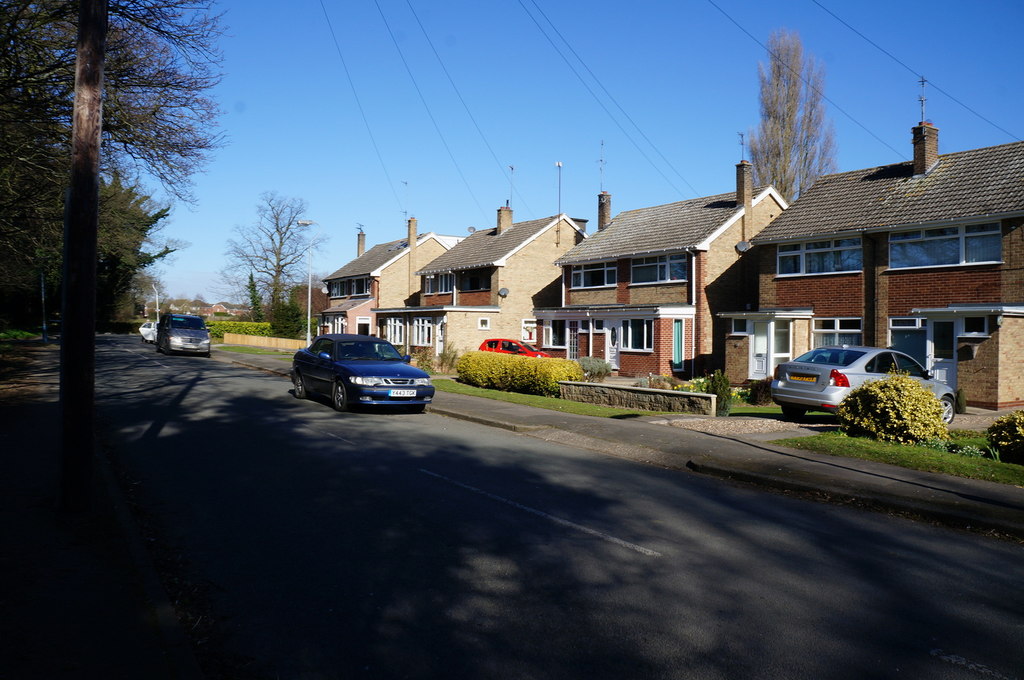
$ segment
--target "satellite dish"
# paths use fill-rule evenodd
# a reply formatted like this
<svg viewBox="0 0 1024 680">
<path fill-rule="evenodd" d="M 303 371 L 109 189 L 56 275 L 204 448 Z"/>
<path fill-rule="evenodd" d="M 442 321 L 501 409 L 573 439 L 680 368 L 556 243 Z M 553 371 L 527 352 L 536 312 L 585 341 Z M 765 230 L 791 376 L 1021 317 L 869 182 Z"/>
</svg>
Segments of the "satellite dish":
<svg viewBox="0 0 1024 680">
<path fill-rule="evenodd" d="M 498 290 L 498 295 L 503 298 L 508 296 L 509 292 L 510 291 L 506 288 L 502 288 Z"/>
<path fill-rule="evenodd" d="M 476 228 L 472 226 L 471 226 L 467 228 L 467 229 L 469 233 L 474 233 L 476 230 Z"/>
<path fill-rule="evenodd" d="M 750 249 L 751 245 L 748 241 L 741 241 L 736 244 L 735 248 L 738 252 L 742 253 L 746 252 Z"/>
</svg>

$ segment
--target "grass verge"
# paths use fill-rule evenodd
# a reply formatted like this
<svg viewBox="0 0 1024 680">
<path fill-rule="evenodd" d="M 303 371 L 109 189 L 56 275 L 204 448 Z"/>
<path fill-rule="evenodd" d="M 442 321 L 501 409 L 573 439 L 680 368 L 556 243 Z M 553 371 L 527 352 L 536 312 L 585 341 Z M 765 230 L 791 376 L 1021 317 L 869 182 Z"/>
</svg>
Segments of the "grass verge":
<svg viewBox="0 0 1024 680">
<path fill-rule="evenodd" d="M 285 351 L 255 347 L 228 345 L 222 345 L 215 348 L 219 350 L 243 354 L 260 355 L 271 355 L 286 361 L 291 361 L 294 353 L 292 350 Z"/>
<path fill-rule="evenodd" d="M 905 468 L 1014 485 L 1024 487 L 1024 466 L 1000 462 L 987 458 L 970 457 L 920 446 L 891 444 L 865 438 L 849 437 L 837 431 L 805 437 L 773 440 L 772 444 L 824 454 L 871 460 Z M 959 444 L 983 447 L 988 444 L 983 435 L 973 434 L 969 435 L 953 432 L 953 441 Z"/>
<path fill-rule="evenodd" d="M 470 386 L 448 378 L 439 379 L 435 378 L 431 381 L 437 390 L 446 392 L 486 398 L 566 413 L 613 418 L 625 418 L 660 414 L 655 412 L 616 408 L 566 400 L 558 398 L 500 391 Z"/>
</svg>

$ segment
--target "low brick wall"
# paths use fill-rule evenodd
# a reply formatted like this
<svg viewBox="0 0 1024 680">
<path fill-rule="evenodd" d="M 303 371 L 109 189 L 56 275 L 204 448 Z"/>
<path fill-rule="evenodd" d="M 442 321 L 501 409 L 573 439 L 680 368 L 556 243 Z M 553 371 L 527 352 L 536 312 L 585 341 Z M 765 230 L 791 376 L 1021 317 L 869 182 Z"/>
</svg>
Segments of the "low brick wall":
<svg viewBox="0 0 1024 680">
<path fill-rule="evenodd" d="M 225 333 L 223 339 L 224 344 L 241 345 L 268 348 L 290 350 L 298 350 L 306 347 L 305 340 L 295 340 L 282 338 L 264 337 L 246 335 L 230 333 Z"/>
<path fill-rule="evenodd" d="M 688 392 L 596 383 L 559 381 L 561 398 L 571 400 L 621 408 L 656 411 L 688 413 L 715 416 L 717 396 L 713 394 Z"/>
</svg>

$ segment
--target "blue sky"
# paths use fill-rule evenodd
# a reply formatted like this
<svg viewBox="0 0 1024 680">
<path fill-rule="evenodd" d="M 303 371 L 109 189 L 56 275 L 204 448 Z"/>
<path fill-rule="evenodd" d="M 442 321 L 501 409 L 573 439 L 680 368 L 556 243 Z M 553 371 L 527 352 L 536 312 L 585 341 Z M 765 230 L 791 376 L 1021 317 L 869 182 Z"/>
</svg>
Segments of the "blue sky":
<svg viewBox="0 0 1024 680">
<path fill-rule="evenodd" d="M 306 200 L 308 217 L 329 240 L 313 256 L 313 271 L 326 275 L 355 257 L 357 225 L 362 224 L 369 245 L 403 237 L 406 216 L 417 217 L 420 230 L 456 235 L 495 224 L 495 210 L 509 200 L 517 222 L 563 212 L 595 222 L 598 191 L 612 193 L 612 213 L 734 190 L 734 167 L 741 157 L 738 134 L 758 126 L 757 63 L 767 60 L 763 46 L 774 29 L 797 30 L 806 50 L 825 64 L 828 114 L 835 126 L 839 171 L 904 161 L 911 157 L 910 128 L 920 120 L 919 76 L 928 78 L 926 115 L 940 130 L 940 153 L 1009 143 L 1024 138 L 1024 95 L 1019 38 L 1024 6 L 1019 0 L 904 2 L 800 0 L 769 4 L 742 0 L 651 0 L 647 2 L 500 0 L 296 0 L 286 5 L 266 0 L 221 0 L 228 32 L 222 42 L 224 79 L 213 93 L 224 111 L 221 123 L 226 142 L 195 182 L 196 205 L 175 203 L 162 235 L 191 243 L 158 271 L 168 294 L 226 299 L 217 281 L 233 226 L 253 224 L 262 192 Z"/>
</svg>

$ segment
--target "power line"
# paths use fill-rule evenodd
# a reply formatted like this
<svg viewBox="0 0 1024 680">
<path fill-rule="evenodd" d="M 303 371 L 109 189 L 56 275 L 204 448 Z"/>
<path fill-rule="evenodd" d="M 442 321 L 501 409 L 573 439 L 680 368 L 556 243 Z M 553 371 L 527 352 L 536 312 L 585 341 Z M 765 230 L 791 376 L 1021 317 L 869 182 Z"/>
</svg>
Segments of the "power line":
<svg viewBox="0 0 1024 680">
<path fill-rule="evenodd" d="M 710 4 L 752 40 L 768 53 L 771 57 L 777 60 L 798 77 L 809 87 L 838 111 L 848 118 L 880 143 L 888 148 L 901 158 L 907 159 L 905 154 L 897 150 L 872 131 L 824 94 L 821 90 L 816 87 L 801 73 L 784 61 L 712 0 L 706 0 Z"/>
<path fill-rule="evenodd" d="M 418 15 L 409 0 L 405 0 L 407 5 L 418 25 L 446 77 L 451 85 L 474 127 L 507 181 L 514 187 L 511 175 L 505 172 L 505 165 L 500 161 L 465 100 L 430 38 Z M 524 198 L 516 191 L 517 195 L 528 213 L 532 213 Z M 511 170 L 512 166 L 508 166 Z"/>
<path fill-rule="evenodd" d="M 438 123 L 417 82 L 386 17 L 381 9 L 379 1 L 375 0 L 375 4 L 410 79 L 440 139 L 454 166 L 457 173 L 462 180 L 469 194 L 486 220 L 486 214 L 468 182 L 445 137 Z"/>
<path fill-rule="evenodd" d="M 399 198 L 395 187 L 370 125 L 342 51 L 337 37 L 323 1 L 319 1 L 330 33 L 357 106 L 372 145 L 394 198 L 400 210 L 404 210 L 402 202 Z"/>
<path fill-rule="evenodd" d="M 691 190 L 696 195 L 700 194 L 661 152 L 658 146 L 654 144 L 603 84 L 585 62 L 572 47 L 568 40 L 560 33 L 554 24 L 537 4 L 535 0 L 529 0 L 573 56 L 579 62 L 602 91 L 646 142 L 658 155 L 661 159 Z"/>
<path fill-rule="evenodd" d="M 919 72 L 913 69 L 894 55 L 873 41 L 816 0 L 810 0 L 816 5 L 854 33 L 914 75 L 920 76 Z M 945 95 L 951 100 L 993 127 L 1017 141 L 1021 141 L 1021 139 L 987 118 L 937 85 L 930 78 L 927 82 L 937 91 Z"/>
<path fill-rule="evenodd" d="M 640 146 L 612 114 L 586 81 L 567 58 L 524 4 L 523 0 L 519 0 L 519 4 L 541 33 L 554 49 L 588 92 L 612 121 L 645 159 L 676 193 L 684 195 L 664 173 L 659 166 L 653 162 Z M 687 181 L 687 185 L 695 195 L 699 194 Z M 561 41 L 566 42 L 560 35 Z"/>
</svg>

